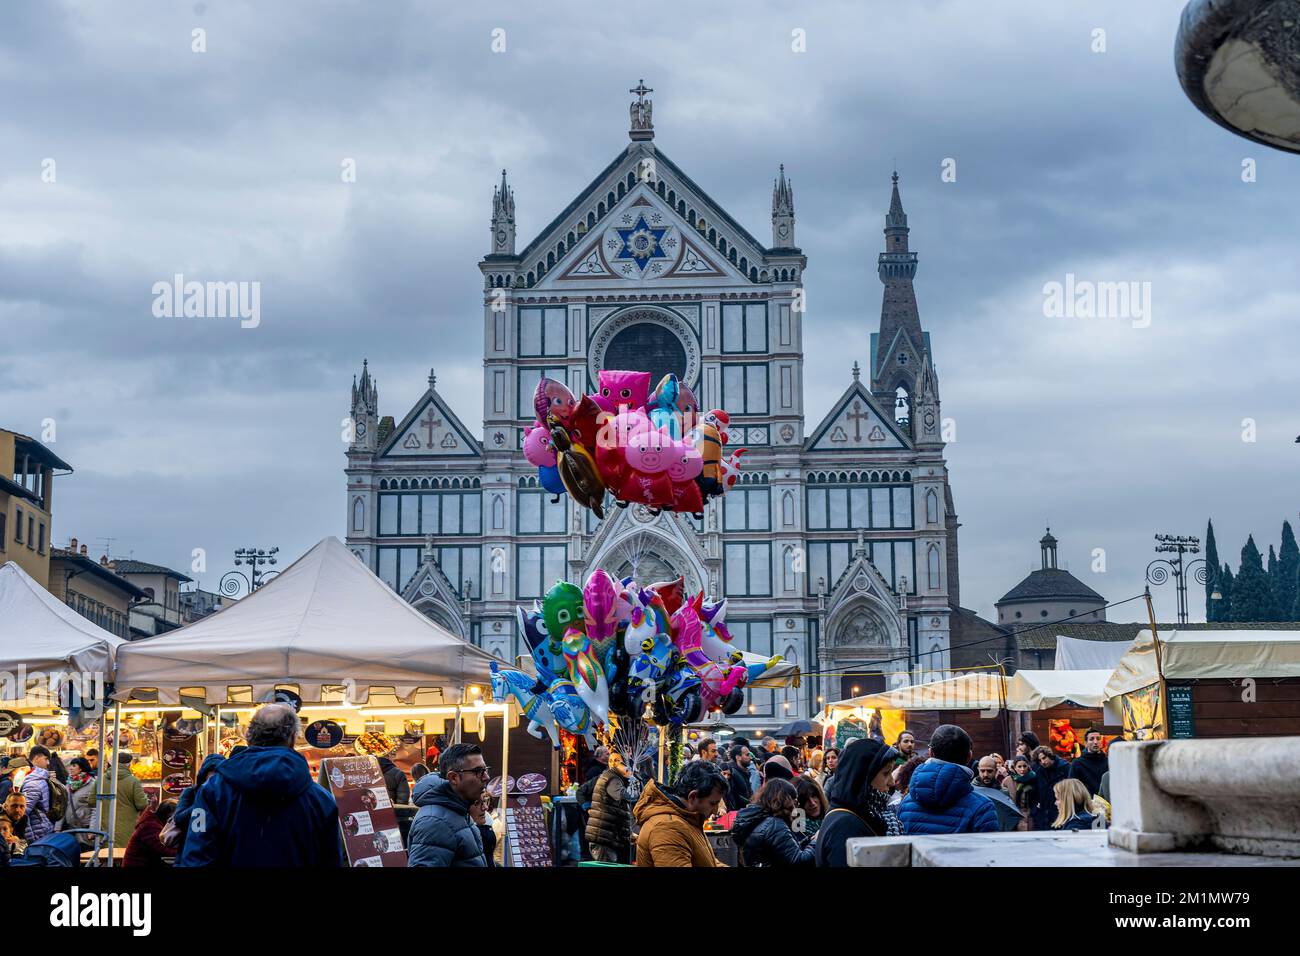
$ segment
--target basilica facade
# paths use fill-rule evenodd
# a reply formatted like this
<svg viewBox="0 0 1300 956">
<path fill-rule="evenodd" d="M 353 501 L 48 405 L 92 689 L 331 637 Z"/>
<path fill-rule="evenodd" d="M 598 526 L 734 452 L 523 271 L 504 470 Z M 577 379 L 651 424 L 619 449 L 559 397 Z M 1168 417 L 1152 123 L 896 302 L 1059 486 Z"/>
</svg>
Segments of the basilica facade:
<svg viewBox="0 0 1300 956">
<path fill-rule="evenodd" d="M 478 264 L 483 277 L 483 423 L 469 428 L 439 392 L 432 371 L 426 393 L 400 418 L 380 415 L 378 388 L 367 364 L 353 383 L 350 412 L 356 435 L 346 454 L 346 541 L 353 552 L 414 606 L 445 627 L 507 660 L 527 651 L 517 628 L 516 605 L 530 606 L 560 577 L 580 583 L 597 566 L 647 582 L 684 576 L 687 588 L 728 597 L 727 623 L 739 643 L 758 654 L 782 654 L 809 675 L 798 689 L 749 692 L 750 706 L 729 722 L 752 733 L 816 711 L 819 702 L 906 682 L 909 675 L 951 667 L 950 636 L 958 609 L 956 521 L 949 484 L 938 387 L 929 335 L 921 326 L 913 285 L 917 263 L 895 173 L 877 271 L 885 289 L 878 327 L 831 408 L 809 422 L 803 388 L 805 335 L 816 335 L 816 317 L 804 309 L 807 259 L 796 243 L 794 189 L 780 167 L 773 187 L 770 244 L 761 243 L 656 146 L 649 89 L 635 88 L 627 145 L 540 233 L 521 246 L 515 232 L 515 197 L 504 172 L 493 196 L 489 251 Z M 553 503 L 520 451 L 540 376 L 564 380 L 575 394 L 593 391 L 600 369 L 648 370 L 655 381 L 671 370 L 694 389 L 704 409 L 725 408 L 731 416 L 730 448 L 746 447 L 741 480 L 727 495 L 708 504 L 702 518 L 611 506 L 603 522 L 565 497 Z"/>
</svg>

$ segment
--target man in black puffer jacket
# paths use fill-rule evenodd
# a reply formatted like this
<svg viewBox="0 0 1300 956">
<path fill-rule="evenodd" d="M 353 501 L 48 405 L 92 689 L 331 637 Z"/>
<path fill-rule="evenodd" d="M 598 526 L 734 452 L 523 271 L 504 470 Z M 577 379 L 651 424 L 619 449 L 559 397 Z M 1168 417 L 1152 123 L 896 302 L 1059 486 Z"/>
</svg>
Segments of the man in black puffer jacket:
<svg viewBox="0 0 1300 956">
<path fill-rule="evenodd" d="M 597 779 L 593 792 L 590 811 L 585 833 L 594 860 L 598 862 L 630 864 L 630 847 L 632 840 L 632 806 L 626 798 L 626 782 L 629 776 L 620 754 L 613 751 L 608 758 L 608 769 L 604 770 Z"/>
<path fill-rule="evenodd" d="M 393 763 L 388 756 L 378 758 L 379 764 L 391 802 L 396 805 L 408 805 L 410 801 L 410 787 L 405 773 Z"/>
<path fill-rule="evenodd" d="M 1100 789 L 1102 776 L 1108 771 L 1108 757 L 1102 750 L 1102 732 L 1091 728 L 1085 735 L 1085 751 L 1070 764 L 1069 777 L 1079 779 L 1088 789 L 1090 796 L 1096 796 Z"/>
<path fill-rule="evenodd" d="M 816 853 L 812 846 L 803 846 L 791 830 L 791 822 L 797 803 L 797 792 L 793 784 L 783 779 L 771 779 L 762 787 L 752 803 L 740 810 L 736 817 L 732 830 L 732 838 L 741 852 L 745 865 L 757 867 L 811 867 L 816 865 Z"/>
<path fill-rule="evenodd" d="M 408 867 L 487 867 L 482 839 L 469 814 L 470 805 L 479 799 L 486 783 L 488 771 L 479 747 L 469 744 L 456 744 L 444 751 L 440 758 L 440 773 L 431 773 L 421 778 L 415 787 L 414 802 L 419 808 L 409 834 Z"/>
</svg>

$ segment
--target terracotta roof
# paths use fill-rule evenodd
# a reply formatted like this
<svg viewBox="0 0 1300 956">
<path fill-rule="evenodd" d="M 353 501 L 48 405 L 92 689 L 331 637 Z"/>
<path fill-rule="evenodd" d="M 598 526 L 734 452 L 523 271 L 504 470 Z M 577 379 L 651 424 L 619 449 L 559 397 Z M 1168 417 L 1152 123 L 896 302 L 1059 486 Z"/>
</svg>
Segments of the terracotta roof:
<svg viewBox="0 0 1300 956">
<path fill-rule="evenodd" d="M 159 574 L 171 576 L 182 582 L 191 582 L 191 578 L 166 567 L 141 561 L 126 559 L 113 559 L 113 570 L 118 574 Z"/>
<path fill-rule="evenodd" d="M 1048 625 L 1017 633 L 1017 640 L 1020 647 L 1026 649 L 1055 649 L 1057 635 L 1084 640 L 1123 642 L 1131 642 L 1141 630 L 1149 630 L 1149 624 L 1142 622 L 1094 622 L 1090 623 L 1064 623 Z M 1288 622 L 1222 622 L 1179 624 L 1157 622 L 1158 630 L 1300 630 L 1300 623 Z"/>
</svg>

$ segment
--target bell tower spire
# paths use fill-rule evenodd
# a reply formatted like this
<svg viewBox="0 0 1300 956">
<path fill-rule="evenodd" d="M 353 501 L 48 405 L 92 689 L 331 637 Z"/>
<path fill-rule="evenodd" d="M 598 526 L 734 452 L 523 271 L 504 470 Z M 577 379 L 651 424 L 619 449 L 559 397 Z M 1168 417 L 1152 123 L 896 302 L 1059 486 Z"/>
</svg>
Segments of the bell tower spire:
<svg viewBox="0 0 1300 956">
<path fill-rule="evenodd" d="M 774 184 L 772 198 L 772 243 L 774 248 L 785 249 L 796 247 L 794 230 L 795 226 L 795 216 L 792 184 L 788 182 L 784 174 L 784 167 L 782 163 L 779 168 L 779 175 Z"/>
<path fill-rule="evenodd" d="M 515 254 L 515 206 L 513 192 L 507 182 L 506 170 L 502 169 L 501 184 L 494 189 L 490 247 L 492 255 L 500 255 L 511 256 Z"/>
</svg>

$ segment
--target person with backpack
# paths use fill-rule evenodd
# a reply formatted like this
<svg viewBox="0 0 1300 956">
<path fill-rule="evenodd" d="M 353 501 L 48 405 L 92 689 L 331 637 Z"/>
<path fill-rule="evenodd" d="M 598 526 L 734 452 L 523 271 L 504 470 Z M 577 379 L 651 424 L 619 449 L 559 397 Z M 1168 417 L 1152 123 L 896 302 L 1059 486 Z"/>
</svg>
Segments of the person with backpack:
<svg viewBox="0 0 1300 956">
<path fill-rule="evenodd" d="M 38 745 L 31 748 L 27 758 L 31 766 L 21 783 L 21 791 L 26 800 L 28 821 L 27 838 L 29 842 L 35 842 L 53 833 L 62 820 L 67 808 L 68 791 L 49 771 L 50 752 L 45 747 Z"/>
</svg>

